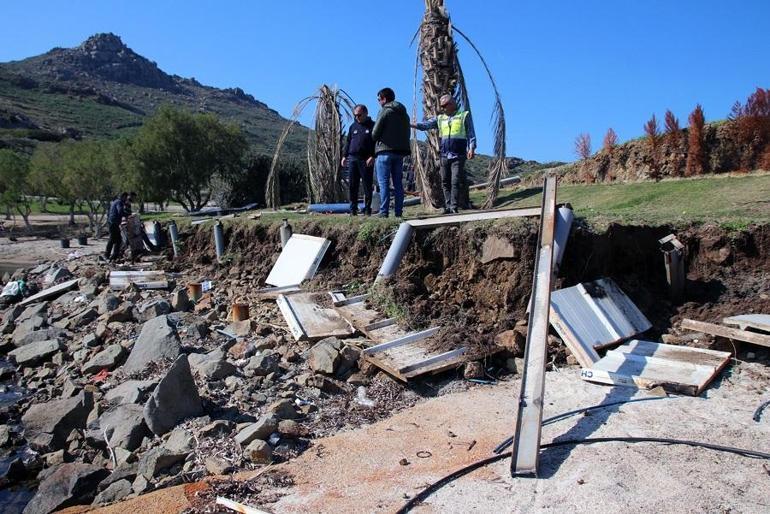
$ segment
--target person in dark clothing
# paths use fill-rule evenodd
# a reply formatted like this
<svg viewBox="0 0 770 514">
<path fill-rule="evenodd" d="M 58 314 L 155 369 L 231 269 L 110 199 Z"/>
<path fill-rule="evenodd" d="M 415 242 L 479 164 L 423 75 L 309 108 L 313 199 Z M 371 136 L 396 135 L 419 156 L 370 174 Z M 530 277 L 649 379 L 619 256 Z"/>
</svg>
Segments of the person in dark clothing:
<svg viewBox="0 0 770 514">
<path fill-rule="evenodd" d="M 379 217 L 388 217 L 389 213 L 390 189 L 390 182 L 392 181 L 394 192 L 394 212 L 396 217 L 402 217 L 404 196 L 403 183 L 403 158 L 411 154 L 410 143 L 410 130 L 409 117 L 405 107 L 395 100 L 395 94 L 391 88 L 382 88 L 377 95 L 381 108 L 372 132 L 372 138 L 375 142 L 375 170 L 380 190 L 380 204 Z"/>
<path fill-rule="evenodd" d="M 128 197 L 128 193 L 124 192 L 111 202 L 107 217 L 109 232 L 109 238 L 105 252 L 105 258 L 111 261 L 117 260 L 120 254 L 122 240 L 120 226 L 125 216 L 125 204 Z"/>
<path fill-rule="evenodd" d="M 445 94 L 439 100 L 442 114 L 421 123 L 415 123 L 410 126 L 419 130 L 438 130 L 440 137 L 440 171 L 445 201 L 444 214 L 457 213 L 460 201 L 460 190 L 464 187 L 465 177 L 464 167 L 466 159 L 473 159 L 475 154 L 476 137 L 472 119 L 469 111 L 463 110 L 458 110 L 455 100 L 451 95 Z"/>
<path fill-rule="evenodd" d="M 354 107 L 353 113 L 355 119 L 350 127 L 341 162 L 342 166 L 348 168 L 350 184 L 349 190 L 350 194 L 351 215 L 358 215 L 358 198 L 360 181 L 363 181 L 364 191 L 364 214 L 368 217 L 371 213 L 374 154 L 374 142 L 371 135 L 374 124 L 373 120 L 368 116 L 368 110 L 366 106 L 359 104 Z"/>
</svg>

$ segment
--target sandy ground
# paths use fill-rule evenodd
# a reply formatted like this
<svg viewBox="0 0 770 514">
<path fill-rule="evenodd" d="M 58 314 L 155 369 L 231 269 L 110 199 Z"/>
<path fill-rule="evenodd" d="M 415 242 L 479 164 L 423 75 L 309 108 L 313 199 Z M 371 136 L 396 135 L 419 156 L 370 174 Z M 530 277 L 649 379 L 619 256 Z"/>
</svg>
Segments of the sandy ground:
<svg viewBox="0 0 770 514">
<path fill-rule="evenodd" d="M 692 447 L 643 443 L 629 444 L 616 442 L 542 450 L 540 478 L 511 478 L 509 458 L 460 478 L 434 494 L 414 512 L 531 512 L 545 510 L 556 512 L 766 512 L 770 511 L 770 462 Z M 513 432 L 515 407 L 520 381 L 516 380 L 433 398 L 375 424 L 319 440 L 299 458 L 274 468 L 290 473 L 295 483 L 276 504 L 254 506 L 275 513 L 306 512 L 352 513 L 371 512 L 394 512 L 427 485 L 463 466 L 491 455 L 491 449 Z M 770 452 L 770 411 L 757 423 L 752 420 L 753 411 L 769 394 L 770 370 L 758 363 L 740 363 L 729 368 L 701 397 L 674 397 L 607 408 L 588 415 L 578 415 L 544 427 L 542 442 L 593 437 L 630 436 L 668 437 L 708 442 Z M 545 418 L 577 408 L 637 397 L 651 397 L 651 393 L 591 384 L 580 380 L 576 369 L 547 373 Z M 187 505 L 184 485 L 146 495 L 102 510 L 106 512 L 177 512 Z M 254 473 L 238 475 L 243 480 Z"/>
<path fill-rule="evenodd" d="M 17 268 L 35 265 L 42 262 L 66 259 L 70 256 L 78 255 L 80 256 L 103 252 L 106 244 L 106 238 L 96 240 L 88 238 L 88 244 L 84 246 L 78 244 L 76 239 L 71 240 L 69 249 L 61 248 L 59 241 L 40 237 L 23 237 L 19 236 L 17 241 L 11 241 L 6 238 L 0 238 L 0 277 L 6 271 L 10 271 Z"/>
</svg>

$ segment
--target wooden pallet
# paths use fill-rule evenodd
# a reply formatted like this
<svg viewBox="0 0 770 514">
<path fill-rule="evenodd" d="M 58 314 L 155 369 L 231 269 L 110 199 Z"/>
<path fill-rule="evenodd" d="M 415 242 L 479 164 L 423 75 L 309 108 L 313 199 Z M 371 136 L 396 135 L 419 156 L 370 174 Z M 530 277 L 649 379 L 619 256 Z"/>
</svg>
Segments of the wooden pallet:
<svg viewBox="0 0 770 514">
<path fill-rule="evenodd" d="M 329 337 L 348 337 L 354 334 L 355 330 L 335 309 L 322 307 L 313 298 L 320 293 L 297 293 L 290 295 L 279 295 L 276 301 L 289 327 L 292 334 L 296 340 L 317 340 Z"/>
<path fill-rule="evenodd" d="M 666 390 L 695 396 L 701 393 L 729 362 L 731 354 L 726 352 L 657 343 L 648 341 L 632 340 L 612 350 L 607 351 L 606 355 L 589 367 L 584 367 L 581 372 L 581 378 L 588 381 L 612 385 L 628 386 L 646 388 L 661 386 Z"/>
</svg>

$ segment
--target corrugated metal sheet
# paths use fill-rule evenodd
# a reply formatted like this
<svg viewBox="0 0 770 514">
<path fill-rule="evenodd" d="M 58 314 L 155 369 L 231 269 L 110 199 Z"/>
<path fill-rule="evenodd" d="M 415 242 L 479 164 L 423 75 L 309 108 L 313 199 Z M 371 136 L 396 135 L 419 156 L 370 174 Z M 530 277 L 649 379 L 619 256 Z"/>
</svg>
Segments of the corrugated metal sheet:
<svg viewBox="0 0 770 514">
<path fill-rule="evenodd" d="M 587 366 L 598 359 L 594 349 L 599 349 L 637 335 L 649 329 L 652 325 L 612 279 L 606 278 L 553 292 L 551 296 L 551 323 L 582 365 Z"/>
</svg>

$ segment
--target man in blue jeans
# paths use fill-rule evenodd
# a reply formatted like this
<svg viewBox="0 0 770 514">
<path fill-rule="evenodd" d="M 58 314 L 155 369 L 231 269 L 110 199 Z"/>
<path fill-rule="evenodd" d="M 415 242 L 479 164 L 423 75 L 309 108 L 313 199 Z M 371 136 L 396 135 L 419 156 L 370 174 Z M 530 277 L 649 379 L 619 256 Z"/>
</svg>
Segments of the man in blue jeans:
<svg viewBox="0 0 770 514">
<path fill-rule="evenodd" d="M 404 106 L 395 100 L 395 92 L 390 88 L 384 88 L 376 94 L 381 108 L 372 132 L 372 138 L 375 143 L 375 169 L 380 191 L 380 204 L 379 217 L 388 217 L 389 213 L 390 193 L 390 182 L 392 181 L 394 193 L 394 213 L 396 217 L 401 217 L 403 212 L 404 193 L 402 180 L 403 176 L 403 157 L 410 155 L 410 122 L 408 114 Z"/>
</svg>

